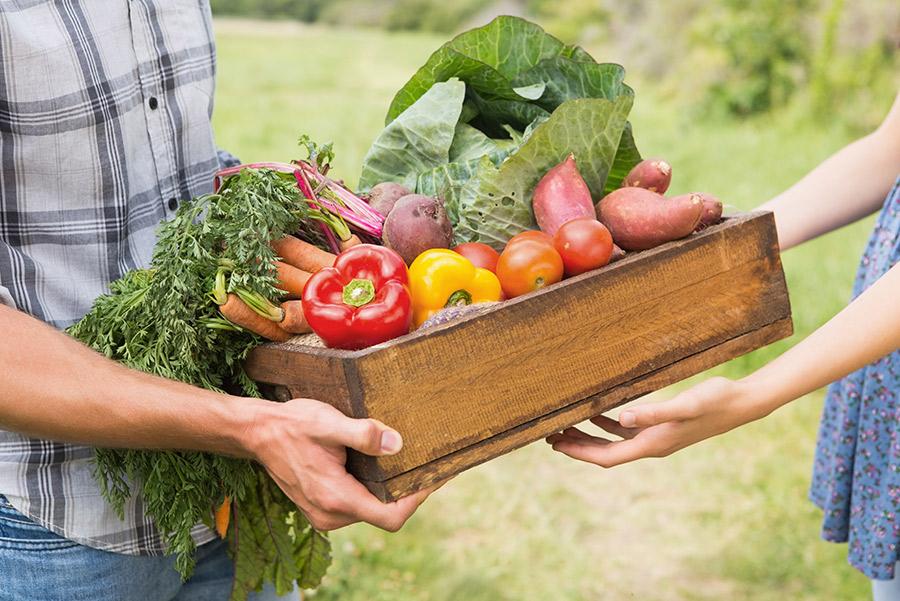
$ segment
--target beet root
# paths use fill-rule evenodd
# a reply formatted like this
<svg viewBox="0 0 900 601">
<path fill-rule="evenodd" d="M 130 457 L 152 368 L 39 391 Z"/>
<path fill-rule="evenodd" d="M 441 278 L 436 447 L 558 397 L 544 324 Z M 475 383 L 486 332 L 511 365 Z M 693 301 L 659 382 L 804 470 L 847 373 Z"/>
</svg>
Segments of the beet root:
<svg viewBox="0 0 900 601">
<path fill-rule="evenodd" d="M 578 171 L 574 157 L 571 153 L 564 161 L 551 169 L 543 176 L 534 191 L 532 205 L 537 223 L 542 231 L 553 237 L 561 225 L 573 219 L 584 217 L 594 217 L 595 213 L 589 188 Z"/>
<path fill-rule="evenodd" d="M 376 211 L 384 216 L 388 215 L 397 201 L 397 200 L 412 193 L 404 186 L 391 182 L 383 182 L 374 186 L 369 193 L 368 198 L 369 205 Z"/>
<path fill-rule="evenodd" d="M 661 159 L 645 159 L 634 166 L 623 181 L 622 187 L 637 187 L 646 189 L 661 194 L 665 193 L 669 186 L 671 181 L 672 171 L 671 166 L 665 161 Z"/>
<path fill-rule="evenodd" d="M 420 253 L 433 248 L 449 248 L 452 240 L 452 228 L 442 203 L 439 199 L 416 194 L 412 194 L 399 198 L 385 220 L 382 237 L 385 246 L 399 253 L 408 266 Z"/>
<path fill-rule="evenodd" d="M 687 195 L 668 199 L 652 191 L 636 187 L 626 187 L 613 191 L 601 200 L 597 207 L 598 218 L 609 229 L 616 244 L 626 251 L 644 250 L 690 235 L 700 222 L 703 209 L 703 202 L 698 195 Z"/>
</svg>

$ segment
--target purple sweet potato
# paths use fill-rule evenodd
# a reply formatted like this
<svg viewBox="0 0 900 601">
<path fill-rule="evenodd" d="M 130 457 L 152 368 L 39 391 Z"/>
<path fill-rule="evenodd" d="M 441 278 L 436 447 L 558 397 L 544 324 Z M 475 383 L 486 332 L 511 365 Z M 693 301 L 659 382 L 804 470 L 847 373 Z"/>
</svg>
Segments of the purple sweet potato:
<svg viewBox="0 0 900 601">
<path fill-rule="evenodd" d="M 552 237 L 565 222 L 582 217 L 594 217 L 595 213 L 590 190 L 577 169 L 574 157 L 571 153 L 564 161 L 551 169 L 546 173 L 535 188 L 532 204 L 536 220 L 541 230 Z"/>
<path fill-rule="evenodd" d="M 397 201 L 385 220 L 382 237 L 385 246 L 398 252 L 408 265 L 421 253 L 431 248 L 449 248 L 452 240 L 452 227 L 441 201 L 431 197 L 410 193 Z"/>
<path fill-rule="evenodd" d="M 703 208 L 703 203 L 698 195 L 690 195 L 686 197 L 666 198 L 652 191 L 635 187 L 627 187 L 612 191 L 597 204 L 597 214 L 600 221 L 609 229 L 615 243 L 624 250 L 631 251 L 648 249 L 670 241 L 685 237 L 692 233 L 700 222 Z"/>
<path fill-rule="evenodd" d="M 399 184 L 391 182 L 383 182 L 374 186 L 369 193 L 368 198 L 369 205 L 375 210 L 385 216 L 389 215 L 397 200 L 412 193 L 411 191 Z"/>
<path fill-rule="evenodd" d="M 672 170 L 670 164 L 661 159 L 645 159 L 637 164 L 628 174 L 623 180 L 622 187 L 638 187 L 662 194 L 667 190 L 671 182 Z"/>
</svg>

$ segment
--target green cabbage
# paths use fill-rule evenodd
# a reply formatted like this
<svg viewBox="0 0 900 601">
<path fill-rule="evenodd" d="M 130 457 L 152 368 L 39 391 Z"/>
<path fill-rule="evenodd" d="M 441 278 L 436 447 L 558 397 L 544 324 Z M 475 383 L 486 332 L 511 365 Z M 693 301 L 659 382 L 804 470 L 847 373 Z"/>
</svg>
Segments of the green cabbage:
<svg viewBox="0 0 900 601">
<path fill-rule="evenodd" d="M 461 34 L 438 49 L 395 96 L 386 117 L 386 126 L 372 145 L 364 161 L 359 187 L 363 191 L 382 181 L 398 182 L 420 193 L 443 197 L 453 225 L 455 242 L 482 241 L 499 249 L 516 233 L 536 227 L 531 206 L 531 193 L 543 174 L 573 152 L 579 168 L 596 200 L 619 185 L 626 174 L 640 159 L 627 118 L 635 94 L 624 82 L 624 69 L 618 64 L 598 63 L 580 47 L 566 45 L 525 19 L 503 16 L 485 26 Z"/>
</svg>

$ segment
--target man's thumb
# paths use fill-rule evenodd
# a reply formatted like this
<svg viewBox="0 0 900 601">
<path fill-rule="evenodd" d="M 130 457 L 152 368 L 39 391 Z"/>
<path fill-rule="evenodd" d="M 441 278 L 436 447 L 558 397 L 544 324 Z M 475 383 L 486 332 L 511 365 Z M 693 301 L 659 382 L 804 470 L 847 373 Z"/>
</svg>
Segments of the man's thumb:
<svg viewBox="0 0 900 601">
<path fill-rule="evenodd" d="M 403 442 L 399 433 L 374 419 L 354 419 L 348 421 L 348 425 L 343 442 L 346 446 L 365 454 L 375 456 L 396 454 L 402 448 Z"/>
</svg>

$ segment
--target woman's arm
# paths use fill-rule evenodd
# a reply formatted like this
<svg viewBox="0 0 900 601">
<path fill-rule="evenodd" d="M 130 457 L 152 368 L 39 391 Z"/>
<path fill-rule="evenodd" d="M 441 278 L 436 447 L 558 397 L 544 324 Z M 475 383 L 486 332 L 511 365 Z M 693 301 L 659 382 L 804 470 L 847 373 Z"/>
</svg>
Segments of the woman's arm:
<svg viewBox="0 0 900 601">
<path fill-rule="evenodd" d="M 784 250 L 853 222 L 877 210 L 900 172 L 900 95 L 898 95 L 886 118 L 876 131 L 850 144 L 826 160 L 789 189 L 758 208 L 775 212 L 780 245 Z"/>
<path fill-rule="evenodd" d="M 900 348 L 900 265 L 899 263 L 831 320 L 781 356 L 738 382 L 719 377 L 705 381 L 667 401 L 629 408 L 620 413 L 618 422 L 601 415 L 591 421 L 605 430 L 624 439 L 616 442 L 589 435 L 575 428 L 547 437 L 554 449 L 574 458 L 608 467 L 646 457 L 661 457 L 764 416 L 793 400 L 844 376 Z"/>
</svg>

